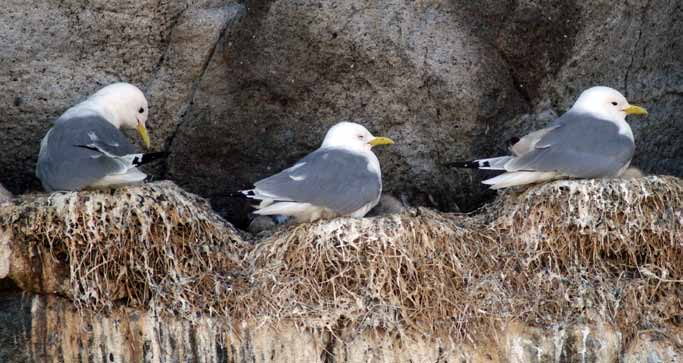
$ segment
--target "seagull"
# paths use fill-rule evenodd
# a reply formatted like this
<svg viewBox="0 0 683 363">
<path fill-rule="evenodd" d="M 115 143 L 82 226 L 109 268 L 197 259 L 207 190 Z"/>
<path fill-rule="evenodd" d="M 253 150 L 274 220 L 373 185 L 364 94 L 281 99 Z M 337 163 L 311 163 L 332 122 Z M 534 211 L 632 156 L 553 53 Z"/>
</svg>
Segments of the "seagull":
<svg viewBox="0 0 683 363">
<path fill-rule="evenodd" d="M 126 83 L 115 83 L 101 89 L 82 102 L 70 108 L 58 118 L 42 140 L 36 168 L 36 174 L 46 191 L 74 191 L 134 184 L 144 181 L 147 175 L 136 167 L 167 156 L 166 152 L 146 153 L 139 153 L 119 128 L 136 128 L 146 147 L 151 146 L 146 126 L 148 115 L 148 104 L 144 95 L 136 86 Z"/>
<path fill-rule="evenodd" d="M 549 127 L 532 132 L 521 138 L 513 138 L 509 143 L 510 155 L 462 162 L 450 163 L 454 167 L 505 171 L 505 173 L 483 181 L 493 189 L 498 189 L 565 178 L 589 178 L 618 177 L 629 167 L 635 148 L 634 137 L 631 129 L 624 119 L 628 115 L 646 115 L 647 111 L 642 107 L 629 104 L 625 97 L 615 89 L 602 86 L 596 86 L 583 91 L 572 107 L 560 117 L 554 120 Z"/>
<path fill-rule="evenodd" d="M 261 201 L 254 213 L 260 215 L 282 215 L 293 218 L 298 222 L 313 221 L 322 218 L 332 218 L 338 216 L 362 217 L 380 201 L 382 188 L 381 173 L 379 160 L 371 150 L 373 146 L 393 144 L 391 139 L 384 137 L 375 137 L 362 125 L 350 122 L 340 122 L 328 130 L 320 147 L 297 162 L 293 166 L 274 175 L 256 182 L 253 189 L 239 191 L 245 197 Z"/>
</svg>

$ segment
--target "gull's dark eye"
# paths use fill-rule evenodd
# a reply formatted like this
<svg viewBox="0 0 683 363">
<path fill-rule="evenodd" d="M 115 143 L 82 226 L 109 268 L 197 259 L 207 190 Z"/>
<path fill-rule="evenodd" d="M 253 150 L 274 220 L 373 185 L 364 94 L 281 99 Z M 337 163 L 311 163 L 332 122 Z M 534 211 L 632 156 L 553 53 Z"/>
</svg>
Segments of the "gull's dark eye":
<svg viewBox="0 0 683 363">
<path fill-rule="evenodd" d="M 618 104 L 618 103 L 614 101 L 610 103 L 614 106 L 617 106 Z"/>
<path fill-rule="evenodd" d="M 137 111 L 141 114 L 144 113 L 144 108 L 141 108 Z"/>
</svg>

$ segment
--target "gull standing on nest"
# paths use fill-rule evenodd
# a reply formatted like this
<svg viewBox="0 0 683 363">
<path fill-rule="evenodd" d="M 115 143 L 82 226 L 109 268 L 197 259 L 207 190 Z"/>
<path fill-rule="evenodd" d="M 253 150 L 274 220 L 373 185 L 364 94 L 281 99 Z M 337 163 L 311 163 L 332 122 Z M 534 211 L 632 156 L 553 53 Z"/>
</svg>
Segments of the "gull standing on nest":
<svg viewBox="0 0 683 363">
<path fill-rule="evenodd" d="M 46 191 L 74 191 L 90 188 L 99 188 L 140 183 L 148 176 L 136 167 L 151 161 L 165 157 L 169 153 L 138 153 L 119 128 L 137 129 L 146 147 L 151 146 L 146 126 L 148 115 L 148 103 L 143 93 L 133 85 L 125 83 L 116 83 L 103 88 L 84 101 L 70 108 L 54 122 L 53 126 L 42 140 L 36 170 L 36 174 Z"/>
<path fill-rule="evenodd" d="M 261 215 L 281 215 L 292 217 L 299 222 L 311 221 L 321 218 L 330 218 L 338 216 L 362 217 L 377 204 L 381 196 L 382 186 L 380 164 L 375 154 L 371 150 L 373 146 L 393 144 L 391 139 L 384 137 L 375 137 L 364 127 L 356 123 L 342 122 L 335 125 L 327 132 L 320 148 L 300 160 L 293 166 L 274 175 L 256 182 L 253 189 L 240 191 L 245 197 L 262 201 L 254 213 Z"/>
<path fill-rule="evenodd" d="M 482 181 L 493 189 L 497 189 L 564 178 L 587 178 L 618 177 L 627 169 L 634 154 L 635 146 L 633 132 L 625 120 L 626 115 L 646 115 L 647 111 L 641 107 L 630 104 L 622 94 L 612 88 L 599 86 L 586 89 L 579 97 L 570 110 L 557 119 L 548 127 L 531 133 L 521 138 L 512 138 L 509 149 L 512 155 L 462 162 L 450 163 L 456 167 L 495 170 L 504 170 L 504 174 Z"/>
</svg>

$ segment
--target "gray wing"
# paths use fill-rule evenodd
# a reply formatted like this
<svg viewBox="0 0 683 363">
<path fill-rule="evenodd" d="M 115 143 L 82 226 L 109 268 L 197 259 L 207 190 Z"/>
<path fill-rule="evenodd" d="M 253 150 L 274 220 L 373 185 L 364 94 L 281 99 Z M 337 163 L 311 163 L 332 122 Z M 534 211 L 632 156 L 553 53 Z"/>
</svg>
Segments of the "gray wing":
<svg viewBox="0 0 683 363">
<path fill-rule="evenodd" d="M 532 150 L 512 160 L 506 166 L 507 171 L 555 171 L 570 176 L 585 178 L 608 176 L 616 175 L 632 158 L 635 148 L 634 141 L 624 135 L 619 134 L 617 125 L 611 122 L 599 119 L 587 114 L 566 113 L 553 123 L 549 131 L 545 132 L 535 144 Z"/>
<path fill-rule="evenodd" d="M 292 167 L 270 177 L 256 182 L 254 191 L 259 195 L 264 195 L 277 201 L 287 201 L 302 202 L 324 207 L 343 214 L 352 213 L 378 198 L 381 192 L 381 174 L 369 171 L 368 166 L 368 159 L 361 155 L 340 149 L 319 149 L 303 158 Z"/>
<path fill-rule="evenodd" d="M 96 116 L 89 116 L 63 120 L 58 120 L 50 130 L 41 144 L 41 149 L 36 168 L 36 173 L 46 190 L 50 191 L 61 190 L 79 190 L 109 175 L 116 174 L 123 172 L 123 165 L 113 157 L 127 155 L 135 153 L 135 148 L 121 132 L 103 118 Z"/>
</svg>

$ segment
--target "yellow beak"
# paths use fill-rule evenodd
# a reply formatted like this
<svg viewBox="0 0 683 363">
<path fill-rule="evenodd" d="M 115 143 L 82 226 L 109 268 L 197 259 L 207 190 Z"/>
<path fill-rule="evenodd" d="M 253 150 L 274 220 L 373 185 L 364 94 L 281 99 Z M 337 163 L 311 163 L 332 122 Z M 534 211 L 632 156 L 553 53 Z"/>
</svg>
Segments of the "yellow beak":
<svg viewBox="0 0 683 363">
<path fill-rule="evenodd" d="M 371 146 L 386 145 L 394 144 L 394 141 L 389 138 L 385 137 L 376 137 L 374 138 L 367 143 L 371 145 Z"/>
<path fill-rule="evenodd" d="M 150 147 L 150 140 L 146 126 L 142 123 L 138 121 L 137 126 L 137 130 L 139 133 L 141 137 L 146 148 L 149 149 Z"/>
<path fill-rule="evenodd" d="M 647 115 L 648 113 L 646 109 L 642 107 L 634 105 L 630 105 L 623 110 L 627 115 Z"/>
</svg>

